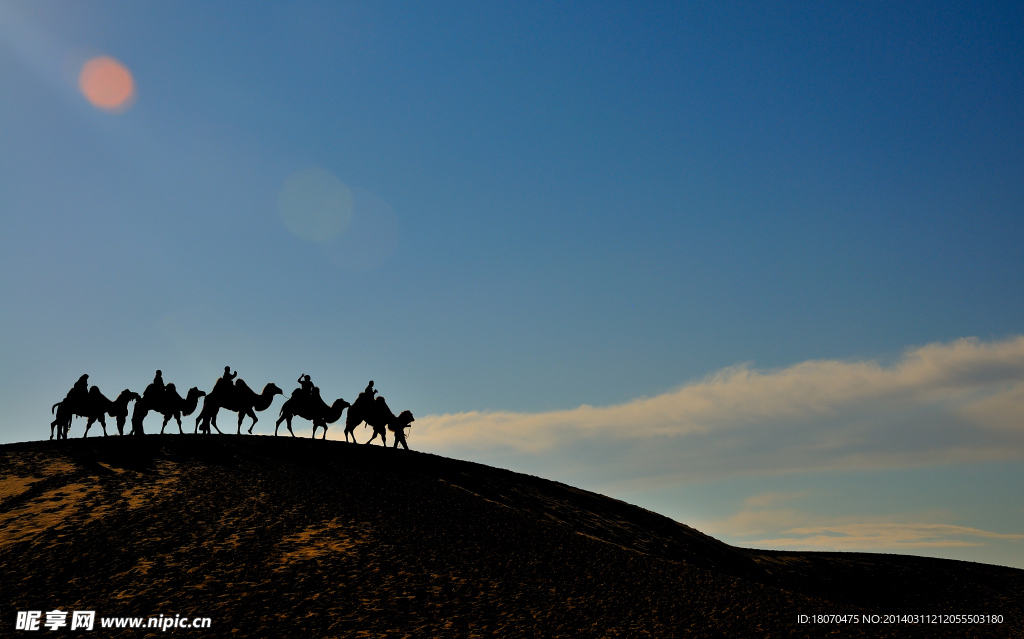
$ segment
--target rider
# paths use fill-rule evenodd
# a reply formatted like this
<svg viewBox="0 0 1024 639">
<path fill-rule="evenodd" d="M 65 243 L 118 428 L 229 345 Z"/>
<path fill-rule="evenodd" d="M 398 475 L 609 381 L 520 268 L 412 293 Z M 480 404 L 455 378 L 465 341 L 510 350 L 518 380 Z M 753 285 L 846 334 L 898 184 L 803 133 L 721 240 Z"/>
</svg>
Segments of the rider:
<svg viewBox="0 0 1024 639">
<path fill-rule="evenodd" d="M 157 370 L 155 374 L 153 382 L 148 386 L 144 392 L 144 398 L 151 401 L 160 397 L 163 395 L 165 386 L 162 377 L 162 370 Z"/>
<path fill-rule="evenodd" d="M 158 369 L 155 374 L 153 382 L 153 386 L 155 390 L 163 391 L 165 387 L 162 377 L 162 371 Z"/>
<path fill-rule="evenodd" d="M 233 381 L 238 372 L 232 373 L 229 366 L 225 366 L 223 376 L 217 380 L 214 387 L 214 391 L 226 391 L 233 387 Z"/>
<path fill-rule="evenodd" d="M 363 391 L 362 395 L 366 396 L 367 399 L 372 400 L 377 391 L 374 387 L 374 381 L 370 380 L 365 390 Z"/>
<path fill-rule="evenodd" d="M 88 374 L 83 374 L 73 386 L 73 387 L 68 393 L 66 398 L 75 402 L 83 400 L 88 396 Z"/>
<path fill-rule="evenodd" d="M 308 374 L 302 374 L 298 379 L 298 383 L 300 383 L 303 394 L 307 397 L 312 397 L 315 388 Z"/>
</svg>

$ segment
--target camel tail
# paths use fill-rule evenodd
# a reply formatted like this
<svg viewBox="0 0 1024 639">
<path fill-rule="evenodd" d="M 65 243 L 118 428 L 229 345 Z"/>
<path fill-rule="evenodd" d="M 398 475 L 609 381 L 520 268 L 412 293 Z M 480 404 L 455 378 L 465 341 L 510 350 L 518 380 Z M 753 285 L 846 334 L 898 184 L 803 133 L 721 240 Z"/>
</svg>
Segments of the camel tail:
<svg viewBox="0 0 1024 639">
<path fill-rule="evenodd" d="M 58 402 L 51 407 L 51 414 L 53 414 L 57 406 L 59 406 L 63 403 L 62 402 Z"/>
</svg>

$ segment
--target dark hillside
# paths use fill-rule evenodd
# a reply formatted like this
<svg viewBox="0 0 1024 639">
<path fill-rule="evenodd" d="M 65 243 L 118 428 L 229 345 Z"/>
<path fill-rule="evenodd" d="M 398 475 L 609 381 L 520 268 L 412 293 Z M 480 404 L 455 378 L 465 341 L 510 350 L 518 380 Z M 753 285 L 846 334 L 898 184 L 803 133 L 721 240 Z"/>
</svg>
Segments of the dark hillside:
<svg viewBox="0 0 1024 639">
<path fill-rule="evenodd" d="M 283 437 L 153 435 L 0 445 L 0 597 L 6 607 L 0 635 L 33 636 L 13 631 L 17 610 L 96 610 L 98 617 L 180 615 L 212 618 L 210 630 L 173 629 L 179 636 L 294 637 L 608 637 L 893 636 L 1023 636 L 1024 571 L 963 562 L 890 555 L 750 551 L 731 547 L 682 524 L 614 499 L 534 477 L 416 452 Z M 936 614 L 1001 613 L 1002 625 L 798 625 L 797 614 Z M 95 636 L 157 636 L 159 631 L 95 629 Z"/>
</svg>

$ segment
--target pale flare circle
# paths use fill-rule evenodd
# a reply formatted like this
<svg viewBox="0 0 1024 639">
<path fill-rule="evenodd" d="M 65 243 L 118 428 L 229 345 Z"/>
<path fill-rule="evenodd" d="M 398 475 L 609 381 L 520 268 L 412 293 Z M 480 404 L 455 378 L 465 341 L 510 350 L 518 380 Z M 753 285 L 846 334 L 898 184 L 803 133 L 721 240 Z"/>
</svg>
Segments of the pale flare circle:
<svg viewBox="0 0 1024 639">
<path fill-rule="evenodd" d="M 314 167 L 290 175 L 283 184 L 278 199 L 278 210 L 282 220 L 288 230 L 299 238 L 316 242 L 327 242 L 344 231 L 352 219 L 353 201 L 351 190 L 338 178 L 324 168 Z"/>
</svg>

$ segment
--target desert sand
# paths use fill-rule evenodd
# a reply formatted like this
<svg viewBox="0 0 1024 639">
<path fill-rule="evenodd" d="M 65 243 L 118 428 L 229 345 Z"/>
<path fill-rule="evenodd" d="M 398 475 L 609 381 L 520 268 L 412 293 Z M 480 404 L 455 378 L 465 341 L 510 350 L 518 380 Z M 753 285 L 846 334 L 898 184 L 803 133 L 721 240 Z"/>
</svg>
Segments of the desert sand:
<svg viewBox="0 0 1024 639">
<path fill-rule="evenodd" d="M 614 499 L 536 477 L 423 453 L 330 441 L 259 436 L 146 435 L 0 445 L 0 593 L 5 609 L 0 636 L 35 636 L 13 630 L 17 610 L 96 610 L 97 617 L 178 615 L 211 618 L 210 629 L 171 629 L 171 636 L 238 637 L 1024 637 L 1024 570 L 957 561 L 884 554 L 757 551 L 732 547 L 670 519 Z M 999 614 L 1003 624 L 797 623 L 798 615 Z M 155 630 L 95 628 L 91 635 L 134 637 L 168 635 Z"/>
</svg>

